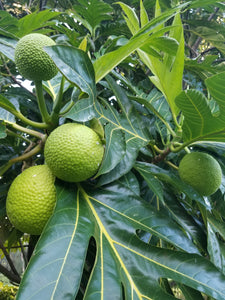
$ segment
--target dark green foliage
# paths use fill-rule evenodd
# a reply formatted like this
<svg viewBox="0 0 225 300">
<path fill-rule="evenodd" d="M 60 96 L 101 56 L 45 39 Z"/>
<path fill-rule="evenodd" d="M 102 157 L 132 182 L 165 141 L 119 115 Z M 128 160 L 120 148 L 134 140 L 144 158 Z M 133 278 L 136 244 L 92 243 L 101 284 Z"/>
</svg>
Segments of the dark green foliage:
<svg viewBox="0 0 225 300">
<path fill-rule="evenodd" d="M 5 219 L 5 200 L 10 183 L 24 168 L 44 162 L 43 149 L 47 135 L 56 127 L 66 122 L 79 122 L 91 127 L 101 136 L 105 145 L 105 156 L 96 176 L 78 184 L 71 184 L 56 179 L 58 200 L 55 211 L 41 236 L 31 236 L 28 251 L 23 251 L 26 235 L 15 231 L 9 223 L 1 222 L 5 227 L 2 249 L 12 248 L 19 240 L 24 262 L 28 258 L 30 262 L 23 276 L 17 298 L 19 300 L 60 299 L 113 299 L 173 299 L 184 298 L 190 300 L 203 299 L 207 296 L 211 299 L 224 300 L 225 262 L 225 229 L 224 174 L 218 192 L 208 197 L 200 196 L 196 190 L 181 180 L 177 169 L 181 160 L 187 152 L 202 151 L 211 155 L 217 160 L 225 174 L 224 144 L 225 140 L 225 104 L 224 100 L 225 88 L 223 2 L 208 0 L 180 1 L 141 1 L 137 0 L 116 2 L 109 0 L 101 1 L 71 0 L 67 1 L 47 1 L 45 9 L 38 13 L 37 8 L 46 1 L 35 1 L 28 14 L 7 10 L 0 11 L 0 72 L 0 215 Z M 50 81 L 39 83 L 28 83 L 19 76 L 14 64 L 14 49 L 19 37 L 34 31 L 49 35 L 56 41 L 56 45 L 45 49 L 59 70 L 58 75 Z M 18 283 L 21 279 L 14 269 L 8 256 L 10 275 Z"/>
</svg>

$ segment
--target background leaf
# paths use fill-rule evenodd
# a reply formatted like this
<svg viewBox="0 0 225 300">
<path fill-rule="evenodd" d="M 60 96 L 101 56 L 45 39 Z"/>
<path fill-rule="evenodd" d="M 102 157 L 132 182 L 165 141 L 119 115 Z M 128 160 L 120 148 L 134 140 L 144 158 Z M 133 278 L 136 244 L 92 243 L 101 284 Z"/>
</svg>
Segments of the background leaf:
<svg viewBox="0 0 225 300">
<path fill-rule="evenodd" d="M 17 36 L 22 37 L 34 31 L 36 32 L 45 34 L 52 31 L 48 27 L 56 23 L 52 20 L 56 18 L 61 14 L 60 12 L 52 11 L 49 8 L 48 10 L 44 10 L 39 12 L 37 11 L 27 15 L 20 19 L 19 18 L 18 25 L 18 32 L 14 32 Z M 47 29 L 44 28 L 46 27 Z"/>
<path fill-rule="evenodd" d="M 120 63 L 133 52 L 139 48 L 147 42 L 150 43 L 151 39 L 149 35 L 154 32 L 157 32 L 157 28 L 159 27 L 169 19 L 173 17 L 177 12 L 178 9 L 172 9 L 163 13 L 158 17 L 153 19 L 134 35 L 132 39 L 125 45 L 114 51 L 106 54 L 97 59 L 94 63 L 94 67 L 96 75 L 96 83 L 100 80 L 105 76 L 115 67 Z"/>
<path fill-rule="evenodd" d="M 2 10 L 0 12 L 0 33 L 4 36 L 11 38 L 15 38 L 14 31 L 15 33 L 18 29 L 18 22 L 19 22 L 17 18 L 13 17 L 9 12 Z"/>
<path fill-rule="evenodd" d="M 111 7 L 108 3 L 106 3 L 101 0 L 89 0 L 91 1 L 83 0 L 78 0 L 79 4 L 75 5 L 73 5 L 72 13 L 74 13 L 76 17 L 78 13 L 86 23 L 83 23 L 84 26 L 87 22 L 90 26 L 85 26 L 90 30 L 91 34 L 94 34 L 94 32 L 101 22 L 105 20 L 111 20 L 111 15 L 113 11 Z"/>
<path fill-rule="evenodd" d="M 202 141 L 207 140 L 214 141 L 223 142 L 225 138 L 224 132 L 225 123 L 222 116 L 217 117 L 213 116 L 209 106 L 208 100 L 206 98 L 202 93 L 196 90 L 188 90 L 183 92 L 176 98 L 176 102 L 179 108 L 181 109 L 184 116 L 183 129 L 183 138 L 185 142 L 190 143 L 196 141 Z M 222 101 L 219 103 L 221 110 L 222 108 L 221 103 L 223 106 Z"/>
<path fill-rule="evenodd" d="M 153 83 L 164 95 L 170 106 L 172 113 L 176 115 L 178 113 L 178 109 L 175 103 L 175 97 L 181 92 L 182 88 L 182 83 L 184 63 L 184 41 L 182 25 L 179 15 L 176 15 L 173 22 L 173 26 L 176 26 L 170 30 L 169 40 L 170 42 L 169 44 L 170 50 L 165 53 L 163 58 L 158 58 L 148 54 L 145 48 L 141 48 L 138 52 L 141 59 L 149 68 L 154 73 L 150 78 Z M 158 39 L 156 41 L 156 47 L 160 49 L 161 48 L 160 44 L 162 44 L 162 50 L 165 48 L 164 45 L 166 42 L 164 38 Z M 174 39 L 176 40 L 179 46 L 175 43 Z M 174 44 L 176 44 L 176 48 L 174 49 Z M 153 42 L 153 48 L 154 46 L 154 40 Z"/>
<path fill-rule="evenodd" d="M 185 62 L 185 69 L 191 71 L 201 78 L 203 80 L 204 80 L 211 76 L 215 74 L 220 73 L 225 71 L 225 66 L 222 64 L 215 64 L 217 57 L 216 55 L 207 55 L 203 61 L 198 61 L 198 59 L 186 59 Z"/>
<path fill-rule="evenodd" d="M 203 7 L 209 5 L 216 4 L 220 2 L 219 0 L 206 0 L 200 1 L 202 0 L 195 0 L 194 2 L 193 0 L 191 4 L 190 2 L 190 7 L 192 8 Z"/>
<path fill-rule="evenodd" d="M 215 75 L 205 80 L 206 85 L 210 93 L 213 98 L 217 103 L 219 106 L 219 110 L 220 112 L 219 117 L 224 123 L 225 119 L 225 115 L 224 117 L 225 109 L 225 103 L 223 95 L 225 88 L 223 83 L 225 78 L 225 72 L 224 72 Z"/>
</svg>

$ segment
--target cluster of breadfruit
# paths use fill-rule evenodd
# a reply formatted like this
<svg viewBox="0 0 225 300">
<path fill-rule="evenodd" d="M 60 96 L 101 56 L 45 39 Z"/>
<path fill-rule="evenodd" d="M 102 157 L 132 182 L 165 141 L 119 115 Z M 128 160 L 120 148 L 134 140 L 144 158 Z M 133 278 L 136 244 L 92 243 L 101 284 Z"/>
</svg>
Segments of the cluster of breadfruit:
<svg viewBox="0 0 225 300">
<path fill-rule="evenodd" d="M 90 128 L 84 125 L 76 123 L 67 123 L 58 127 L 51 132 L 45 144 L 44 151 L 45 164 L 30 167 L 15 178 L 10 187 L 7 197 L 6 206 L 7 214 L 12 224 L 20 231 L 35 235 L 40 235 L 43 229 L 54 210 L 56 203 L 55 177 L 68 182 L 80 182 L 90 178 L 96 174 L 103 159 L 104 151 L 104 146 L 102 141 L 96 132 Z M 44 46 L 52 46 L 56 43 L 50 38 L 38 33 L 25 36 L 18 41 L 15 51 L 15 63 L 21 75 L 30 80 L 36 81 L 41 80 L 49 80 L 57 74 L 57 68 L 53 61 L 44 50 Z M 200 152 L 192 152 L 184 156 L 179 165 L 179 173 L 180 177 L 183 181 L 191 186 L 202 196 L 208 196 L 212 194 L 219 188 L 222 178 L 222 172 L 219 164 L 213 157 L 208 154 Z"/>
<path fill-rule="evenodd" d="M 55 179 L 56 177 L 64 181 L 71 182 L 81 182 L 94 176 L 97 172 L 102 161 L 104 153 L 104 146 L 102 141 L 98 134 L 92 129 L 85 125 L 77 123 L 65 123 L 52 131 L 48 137 L 44 149 L 44 154 L 45 164 L 30 167 L 15 178 L 10 187 L 7 195 L 6 208 L 7 214 L 12 224 L 20 231 L 35 235 L 40 235 L 46 223 L 53 212 L 56 204 L 56 198 Z M 54 46 L 55 42 L 50 38 L 42 34 L 34 33 L 25 36 L 18 41 L 15 50 L 15 63 L 20 74 L 25 78 L 34 81 L 49 80 L 57 74 L 58 70 L 52 59 L 44 50 L 44 46 Z"/>
</svg>

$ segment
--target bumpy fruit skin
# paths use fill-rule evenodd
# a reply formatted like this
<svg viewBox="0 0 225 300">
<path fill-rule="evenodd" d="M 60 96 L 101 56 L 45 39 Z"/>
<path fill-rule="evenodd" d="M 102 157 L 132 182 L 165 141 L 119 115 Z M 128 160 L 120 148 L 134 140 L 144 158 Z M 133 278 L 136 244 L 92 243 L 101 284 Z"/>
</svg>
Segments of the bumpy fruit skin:
<svg viewBox="0 0 225 300">
<path fill-rule="evenodd" d="M 55 42 L 50 38 L 42 34 L 34 33 L 33 34 L 29 34 L 21 38 L 18 42 L 15 49 L 15 62 L 17 67 L 20 74 L 27 79 L 34 81 L 46 80 L 50 80 L 52 78 L 56 75 L 58 71 L 53 61 L 49 56 L 42 47 L 55 45 Z"/>
<path fill-rule="evenodd" d="M 181 161 L 179 167 L 179 174 L 181 179 L 186 183 L 190 185 L 203 196 L 208 196 L 216 192 L 220 185 L 222 180 L 222 171 L 220 166 L 218 162 L 210 155 L 205 153 L 197 152 L 191 152 L 193 153 L 186 154 Z"/>
<path fill-rule="evenodd" d="M 52 173 L 47 165 L 39 165 L 28 168 L 15 178 L 10 187 L 8 193 L 6 203 L 6 212 L 11 223 L 19 230 L 23 232 L 35 235 L 40 235 L 46 223 L 53 212 L 56 202 L 56 190 L 54 185 L 55 177 Z"/>
<path fill-rule="evenodd" d="M 102 161 L 104 151 L 104 147 L 97 133 L 85 125 L 73 123 L 68 123 L 58 127 L 53 131 L 52 131 L 47 140 L 45 145 L 44 154 L 46 163 L 49 167 L 55 176 L 62 180 L 70 182 L 81 182 L 95 175 Z"/>
</svg>

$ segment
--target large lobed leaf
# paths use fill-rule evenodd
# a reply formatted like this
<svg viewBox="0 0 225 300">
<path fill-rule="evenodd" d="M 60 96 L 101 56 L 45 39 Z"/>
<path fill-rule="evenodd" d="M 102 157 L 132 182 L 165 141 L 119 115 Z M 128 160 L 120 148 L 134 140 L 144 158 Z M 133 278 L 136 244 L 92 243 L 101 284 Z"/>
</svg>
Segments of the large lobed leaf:
<svg viewBox="0 0 225 300">
<path fill-rule="evenodd" d="M 148 143 L 149 139 L 148 135 L 144 129 L 145 127 L 143 122 L 134 108 L 132 104 L 129 100 L 125 92 L 116 82 L 112 77 L 108 75 L 107 77 L 107 81 L 112 90 L 117 101 L 119 107 L 121 111 L 121 114 L 104 100 L 102 105 L 95 106 L 99 116 L 99 119 L 106 123 L 110 124 L 111 127 L 118 130 L 122 130 L 123 134 L 118 140 L 114 139 L 114 143 L 113 148 L 111 144 L 111 149 L 107 148 L 110 152 L 110 155 L 107 160 L 109 167 L 107 171 L 108 173 L 101 177 L 98 183 L 99 185 L 106 184 L 110 182 L 119 178 L 130 171 L 134 163 L 141 148 Z M 117 166 L 114 161 L 110 160 L 110 156 L 117 156 L 118 162 Z M 119 149 L 117 146 L 118 141 L 121 144 Z M 120 153 L 119 151 L 122 145 L 122 150 Z M 114 168 L 111 167 L 114 165 Z"/>
<path fill-rule="evenodd" d="M 90 239 L 93 237 L 96 243 L 97 250 L 92 272 L 85 291 L 85 299 L 120 299 L 124 290 L 127 299 L 176 299 L 161 289 L 158 280 L 162 277 L 167 277 L 206 293 L 219 300 L 225 297 L 224 283 L 225 277 L 210 262 L 198 255 L 198 251 L 192 242 L 172 220 L 155 209 L 139 197 L 130 189 L 131 183 L 128 185 L 121 181 L 112 184 L 99 189 L 78 186 L 78 188 L 58 184 L 57 189 L 58 200 L 54 214 L 48 223 L 39 241 L 29 265 L 25 273 L 17 296 L 17 300 L 38 299 L 42 298 L 49 299 L 74 299 L 78 292 L 86 255 Z M 135 233 L 139 229 L 147 231 L 183 251 L 163 249 L 151 246 L 141 241 Z"/>
<path fill-rule="evenodd" d="M 196 90 L 188 90 L 183 92 L 176 98 L 176 102 L 179 108 L 181 109 L 184 116 L 183 129 L 183 138 L 186 143 L 190 142 L 208 140 L 212 141 L 225 142 L 225 136 L 223 131 L 225 126 L 225 123 L 218 117 L 213 116 L 208 101 L 204 95 L 200 92 Z"/>
<path fill-rule="evenodd" d="M 100 81 L 104 77 L 115 67 L 120 63 L 127 57 L 136 50 L 142 46 L 147 43 L 151 43 L 155 36 L 154 35 L 160 34 L 156 32 L 161 29 L 161 25 L 178 13 L 181 9 L 188 4 L 184 4 L 172 9 L 162 13 L 159 17 L 154 18 L 144 25 L 144 27 L 137 31 L 133 38 L 128 41 L 125 45 L 116 50 L 106 54 L 98 58 L 94 63 L 94 67 L 96 74 L 96 82 Z M 165 28 L 165 32 L 169 30 Z M 164 32 L 161 32 L 160 35 L 161 36 Z M 122 2 L 117 2 L 120 4 Z"/>
<path fill-rule="evenodd" d="M 211 95 L 216 102 L 219 107 L 219 114 L 215 115 L 214 116 L 209 105 L 209 101 L 204 95 L 204 94 L 196 90 L 187 90 L 182 92 L 177 96 L 176 101 L 177 106 L 180 108 L 184 116 L 183 129 L 183 136 L 184 140 L 187 144 L 192 142 L 199 141 L 208 141 L 225 142 L 225 119 L 224 115 L 225 109 L 224 94 L 225 90 L 224 85 L 225 76 L 225 72 L 220 73 L 210 77 L 205 81 L 209 91 Z"/>
<path fill-rule="evenodd" d="M 150 78 L 153 83 L 164 95 L 170 106 L 173 115 L 177 115 L 178 109 L 175 102 L 175 97 L 182 91 L 182 83 L 184 63 L 184 44 L 183 29 L 179 13 L 174 18 L 173 23 L 171 28 L 166 28 L 170 32 L 168 37 L 160 36 L 159 33 L 165 30 L 163 22 L 160 23 L 157 27 L 152 30 L 152 36 L 153 38 L 144 44 L 140 44 L 137 51 L 141 59 L 151 71 L 154 74 Z M 146 32 L 146 30 L 151 22 L 147 23 L 139 30 L 138 18 L 134 11 L 128 6 L 120 3 L 126 15 L 125 20 L 131 32 L 135 37 Z M 161 17 L 162 15 L 158 1 L 156 1 L 155 20 Z M 179 8 L 175 9 L 179 12 Z M 142 11 L 143 13 L 143 6 Z"/>
</svg>

